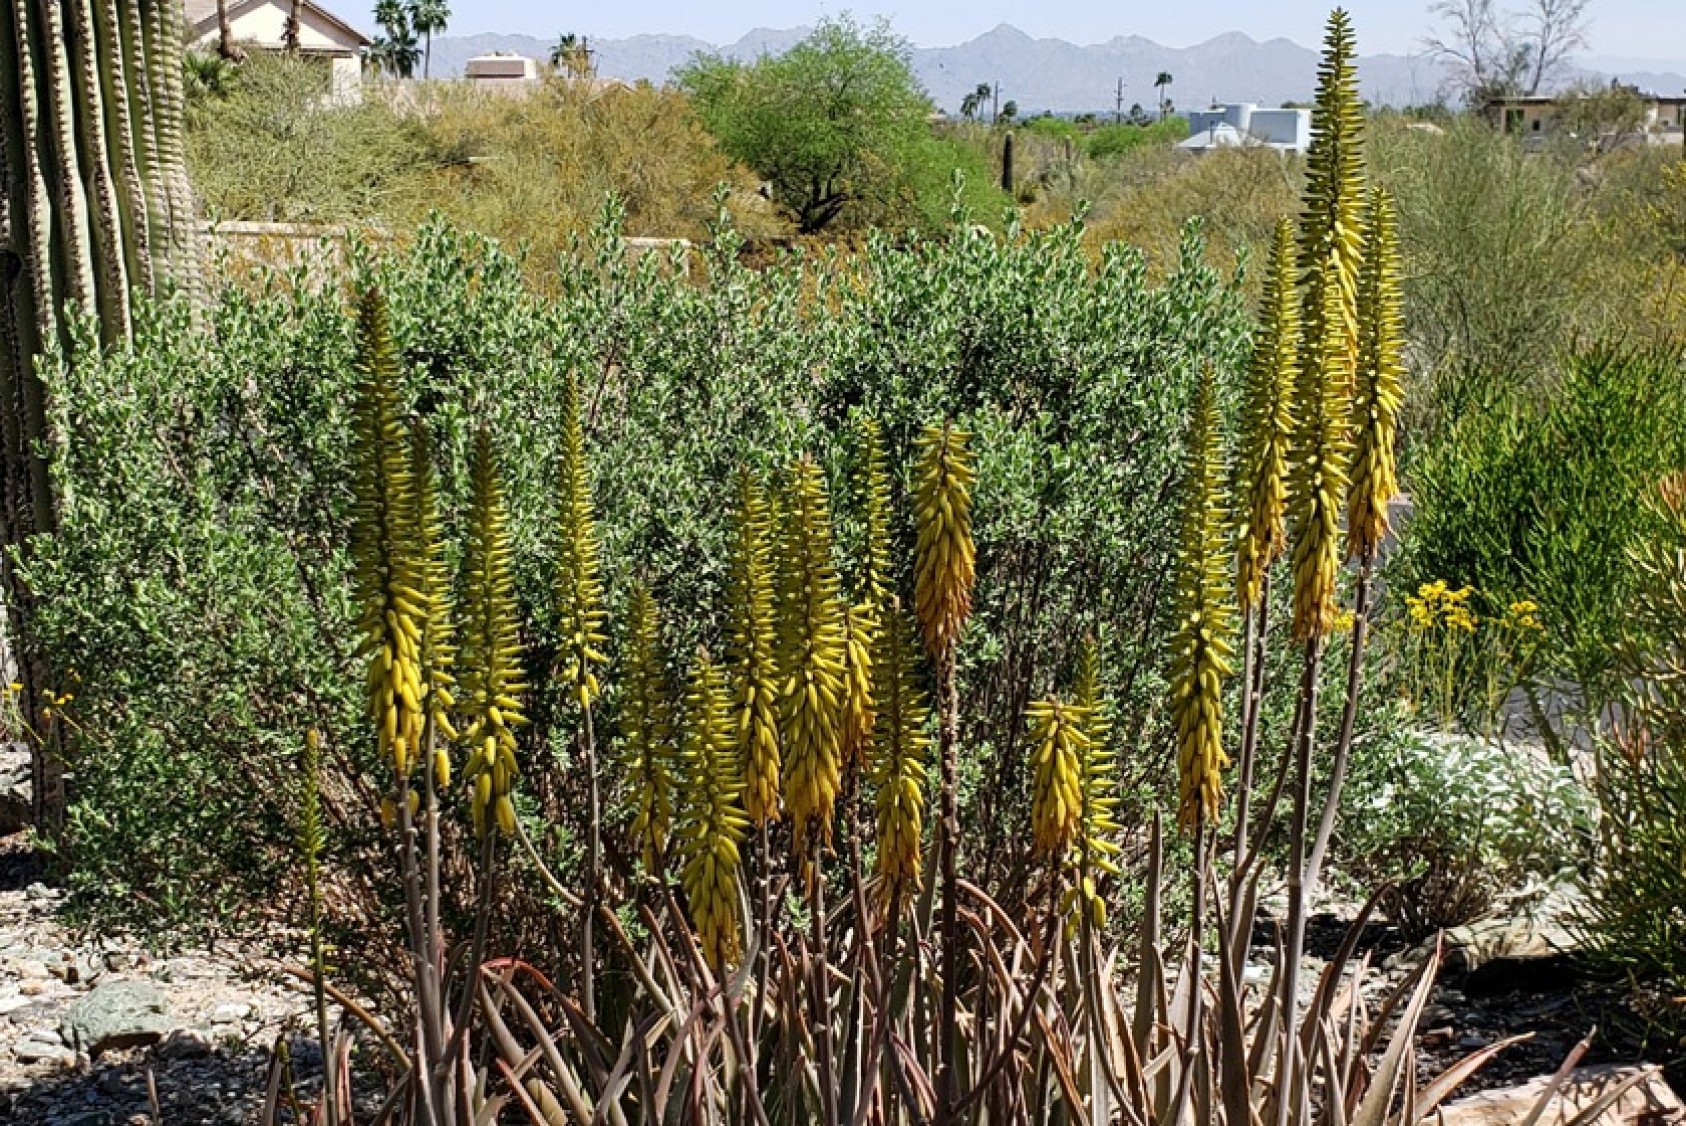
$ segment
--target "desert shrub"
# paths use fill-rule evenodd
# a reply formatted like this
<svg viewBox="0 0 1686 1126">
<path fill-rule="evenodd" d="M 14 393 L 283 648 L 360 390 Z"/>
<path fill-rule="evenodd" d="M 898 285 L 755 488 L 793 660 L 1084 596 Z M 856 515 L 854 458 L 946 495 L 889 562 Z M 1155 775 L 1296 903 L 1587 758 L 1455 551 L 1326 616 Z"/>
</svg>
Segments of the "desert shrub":
<svg viewBox="0 0 1686 1126">
<path fill-rule="evenodd" d="M 1299 159 L 1262 148 L 1222 150 L 1198 156 L 1167 147 L 1138 149 L 1127 155 L 1094 166 L 1094 171 L 1078 185 L 1078 191 L 1094 202 L 1089 236 L 1099 246 L 1117 239 L 1145 249 L 1155 261 L 1173 261 L 1178 228 L 1191 216 L 1202 216 L 1213 264 L 1226 269 L 1246 260 L 1262 264 L 1278 218 L 1296 213 L 1302 178 Z"/>
<path fill-rule="evenodd" d="M 1166 147 L 1188 138 L 1189 128 L 1187 118 L 1172 116 L 1144 125 L 1121 123 L 1103 125 L 1087 135 L 1084 145 L 1090 158 L 1103 159 L 1115 157 L 1146 147 Z"/>
<path fill-rule="evenodd" d="M 1628 550 L 1655 524 L 1641 500 L 1657 479 L 1686 465 L 1686 435 L 1676 423 L 1686 405 L 1686 367 L 1675 354 L 1597 351 L 1568 358 L 1553 383 L 1511 395 L 1489 409 L 1465 414 L 1413 462 L 1410 478 L 1413 512 L 1393 579 L 1402 595 L 1416 592 L 1423 584 L 1444 580 L 1453 590 L 1469 585 L 1484 593 L 1491 614 L 1522 600 L 1536 603 L 1542 638 L 1530 670 L 1531 688 L 1557 687 L 1590 706 L 1591 714 L 1619 693 L 1611 659 L 1630 612 L 1637 576 Z"/>
<path fill-rule="evenodd" d="M 507 459 L 513 542 L 534 685 L 550 685 L 559 388 L 570 373 L 582 386 L 612 611 L 636 577 L 670 607 L 670 652 L 717 640 L 731 476 L 742 460 L 766 470 L 810 449 L 840 491 L 855 418 L 866 412 L 882 420 L 895 466 L 924 422 L 951 414 L 979 435 L 978 603 L 961 674 L 978 863 L 1018 864 L 1024 702 L 1065 675 L 1083 632 L 1098 630 L 1120 732 L 1147 738 L 1162 685 L 1162 590 L 1172 553 L 1171 505 L 1184 409 L 1194 373 L 1206 362 L 1232 371 L 1245 331 L 1235 294 L 1204 264 L 1196 235 L 1164 286 L 1149 285 L 1140 255 L 1118 247 L 1091 269 L 1077 228 L 997 237 L 968 226 L 941 240 L 871 238 L 856 255 L 787 256 L 760 270 L 740 265 L 730 229 L 707 250 L 629 258 L 613 224 L 567 257 L 546 301 L 524 285 L 520 260 L 483 240 L 432 225 L 408 249 L 353 253 L 352 286 L 378 279 L 390 296 L 409 402 L 430 414 L 442 451 L 442 494 L 449 539 L 459 540 L 472 418 L 486 420 L 520 456 Z M 89 342 L 53 379 L 64 522 L 29 564 L 56 669 L 83 677 L 65 721 L 73 756 L 76 877 L 88 909 L 153 922 L 209 922 L 243 904 L 262 909 L 284 882 L 292 838 L 285 824 L 303 729 L 322 728 L 331 757 L 348 755 L 357 714 L 346 626 L 347 441 L 351 330 L 340 287 L 313 289 L 300 280 L 223 293 L 201 332 L 175 307 L 154 314 L 136 347 L 103 354 Z M 567 748 L 546 741 L 558 703 L 545 687 L 533 704 L 540 729 L 526 752 L 565 763 Z M 328 787 L 324 815 L 369 808 L 370 794 Z M 1163 786 L 1165 765 L 1148 755 L 1131 764 L 1141 787 Z M 844 543 L 855 533 L 842 503 Z"/>
<path fill-rule="evenodd" d="M 1581 864 L 1592 819 L 1592 796 L 1568 768 L 1550 762 L 1538 747 L 1453 734 L 1429 734 L 1406 726 L 1407 716 L 1397 716 L 1372 739 L 1358 748 L 1344 806 L 1339 841 L 1341 872 L 1364 891 L 1389 883 L 1381 907 L 1413 939 L 1481 918 L 1505 895 L 1538 893 L 1566 879 Z"/>
<path fill-rule="evenodd" d="M 1456 418 L 1492 404 L 1512 389 L 1530 390 L 1548 379 L 1562 348 L 1602 339 L 1621 339 L 1636 345 L 1665 340 L 1683 327 L 1677 311 L 1663 316 L 1656 299 L 1666 262 L 1662 240 L 1654 236 L 1648 205 L 1656 199 L 1665 162 L 1654 154 L 1617 153 L 1593 160 L 1577 149 L 1527 153 L 1518 138 L 1498 134 L 1477 117 L 1454 118 L 1442 132 L 1422 131 L 1394 118 L 1375 129 L 1372 150 L 1377 174 L 1398 199 L 1402 239 L 1410 263 L 1406 284 L 1414 367 L 1420 373 L 1410 412 L 1416 441 L 1423 441 Z"/>
<path fill-rule="evenodd" d="M 528 96 L 517 98 L 477 91 L 459 83 L 433 87 L 419 124 L 438 156 L 436 166 L 382 206 L 405 229 L 419 227 L 435 209 L 460 227 L 531 249 L 536 277 L 549 275 L 571 238 L 588 231 L 598 219 L 605 196 L 616 195 L 624 210 L 624 230 L 632 236 L 702 239 L 715 214 L 714 194 L 722 183 L 731 187 L 730 201 L 738 227 L 751 236 L 783 234 L 789 228 L 756 193 L 753 177 L 723 154 L 701 124 L 687 97 L 676 90 L 648 85 L 596 87 L 587 82 L 553 78 Z"/>
<path fill-rule="evenodd" d="M 803 234 L 878 226 L 935 230 L 947 223 L 954 171 L 978 172 L 990 162 L 943 137 L 932 138 L 930 101 L 911 69 L 911 46 L 882 22 L 865 28 L 846 17 L 821 21 L 812 34 L 785 53 L 746 63 L 715 56 L 698 56 L 676 76 L 722 150 L 766 180 L 775 200 Z M 986 172 L 968 179 L 983 190 L 998 178 Z"/>
<path fill-rule="evenodd" d="M 369 221 L 382 215 L 388 200 L 417 169 L 432 162 L 431 146 L 421 126 L 373 98 L 352 106 L 330 103 L 328 71 L 308 60 L 259 51 L 238 67 L 221 66 L 216 87 L 200 84 L 189 113 L 186 134 L 187 161 L 194 186 L 212 216 L 229 220 L 332 223 Z"/>
<path fill-rule="evenodd" d="M 1646 499 L 1657 521 L 1653 532 L 1633 548 L 1638 578 L 1618 661 L 1629 686 L 1621 723 L 1611 737 L 1596 744 L 1599 809 L 1596 862 L 1587 873 L 1585 906 L 1578 921 L 1589 951 L 1605 965 L 1628 974 L 1659 978 L 1665 992 L 1676 994 L 1686 985 L 1686 876 L 1680 864 L 1686 849 L 1686 654 L 1686 496 L 1680 476 L 1662 480 Z"/>
</svg>

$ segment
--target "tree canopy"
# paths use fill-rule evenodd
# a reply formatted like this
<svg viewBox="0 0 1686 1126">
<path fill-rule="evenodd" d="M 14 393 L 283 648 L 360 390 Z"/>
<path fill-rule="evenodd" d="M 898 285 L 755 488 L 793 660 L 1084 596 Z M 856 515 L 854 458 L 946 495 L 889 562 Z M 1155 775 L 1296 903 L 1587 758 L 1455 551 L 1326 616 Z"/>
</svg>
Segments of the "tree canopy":
<svg viewBox="0 0 1686 1126">
<path fill-rule="evenodd" d="M 678 73 L 679 84 L 692 96 L 703 121 L 727 155 L 749 167 L 770 184 L 774 200 L 790 211 L 802 233 L 819 232 L 848 212 L 858 212 L 862 222 L 883 219 L 911 194 L 919 156 L 931 141 L 928 121 L 933 105 L 911 70 L 911 46 L 881 21 L 865 28 L 847 17 L 823 20 L 811 34 L 784 54 L 744 63 L 713 54 L 699 54 Z"/>
</svg>

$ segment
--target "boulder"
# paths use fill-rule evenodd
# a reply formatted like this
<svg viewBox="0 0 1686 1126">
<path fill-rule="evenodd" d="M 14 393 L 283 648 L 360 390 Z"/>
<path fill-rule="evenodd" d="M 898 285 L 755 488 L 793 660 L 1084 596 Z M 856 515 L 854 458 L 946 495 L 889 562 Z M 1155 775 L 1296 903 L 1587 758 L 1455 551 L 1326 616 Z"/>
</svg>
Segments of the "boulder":
<svg viewBox="0 0 1686 1126">
<path fill-rule="evenodd" d="M 1581 1068 L 1571 1072 L 1540 1118 L 1538 1126 L 1565 1126 L 1606 1094 L 1628 1082 L 1635 1083 L 1587 1126 L 1677 1126 L 1686 1120 L 1686 1109 L 1662 1076 L 1661 1068 L 1605 1065 Z M 1522 1126 L 1550 1084 L 1550 1076 L 1541 1076 L 1515 1087 L 1482 1092 L 1442 1107 L 1438 1126 Z"/>
<path fill-rule="evenodd" d="M 60 1029 L 63 1040 L 95 1057 L 106 1051 L 150 1045 L 157 1042 L 179 1025 L 168 1016 L 164 995 L 155 987 L 146 981 L 120 980 L 101 983 L 65 1009 Z"/>
</svg>

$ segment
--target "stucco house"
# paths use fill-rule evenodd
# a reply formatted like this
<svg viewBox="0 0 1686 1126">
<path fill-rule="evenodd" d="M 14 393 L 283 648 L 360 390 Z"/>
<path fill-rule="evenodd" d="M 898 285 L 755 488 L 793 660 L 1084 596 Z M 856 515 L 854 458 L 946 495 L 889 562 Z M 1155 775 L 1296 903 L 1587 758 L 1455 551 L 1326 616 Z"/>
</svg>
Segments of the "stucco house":
<svg viewBox="0 0 1686 1126">
<path fill-rule="evenodd" d="M 1262 108 L 1253 103 L 1230 103 L 1188 113 L 1190 136 L 1178 146 L 1186 151 L 1202 152 L 1217 148 L 1261 146 L 1287 152 L 1303 152 L 1309 147 L 1311 135 L 1311 111 L 1304 108 Z"/>
<path fill-rule="evenodd" d="M 356 101 L 361 95 L 362 54 L 371 40 L 345 20 L 313 0 L 298 0 L 299 50 L 307 58 L 318 59 L 329 68 L 331 97 L 336 101 Z M 248 49 L 278 51 L 285 50 L 285 35 L 293 0 L 226 0 L 234 40 Z M 197 50 L 215 50 L 219 36 L 217 0 L 184 0 L 187 27 L 186 42 Z"/>
<path fill-rule="evenodd" d="M 1563 103 L 1551 94 L 1490 99 L 1483 108 L 1485 114 L 1502 132 L 1521 136 L 1525 142 L 1539 143 L 1560 129 Z M 1638 98 L 1642 114 L 1632 133 L 1624 137 L 1607 140 L 1635 140 L 1655 145 L 1680 145 L 1686 132 L 1686 96 L 1661 95 L 1627 87 L 1627 91 Z"/>
</svg>

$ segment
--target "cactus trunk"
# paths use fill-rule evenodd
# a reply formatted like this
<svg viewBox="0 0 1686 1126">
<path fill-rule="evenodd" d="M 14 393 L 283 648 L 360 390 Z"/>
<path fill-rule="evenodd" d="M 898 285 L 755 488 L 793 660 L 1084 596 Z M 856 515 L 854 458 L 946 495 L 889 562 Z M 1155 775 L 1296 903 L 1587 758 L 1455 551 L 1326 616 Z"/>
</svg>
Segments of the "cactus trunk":
<svg viewBox="0 0 1686 1126">
<path fill-rule="evenodd" d="M 175 0 L 13 0 L 0 6 L 0 258 L 7 264 L 0 282 L 0 542 L 27 562 L 30 537 L 56 524 L 49 461 L 54 442 L 48 426 L 50 393 L 36 364 L 39 356 L 68 346 L 70 316 L 95 316 L 103 342 L 118 343 L 131 334 L 131 286 L 154 292 L 171 285 L 194 297 L 200 293 L 198 254 L 181 139 L 181 13 Z M 39 733 L 34 775 L 37 824 L 52 833 L 63 816 L 62 767 L 49 752 L 38 704 L 49 677 L 30 630 L 32 600 L 8 553 L 0 556 L 0 580 L 25 711 Z"/>
</svg>

